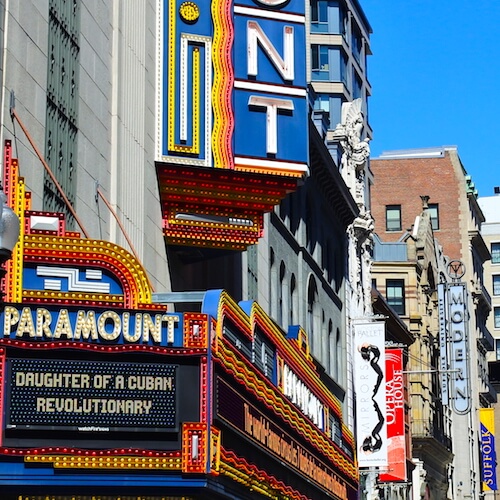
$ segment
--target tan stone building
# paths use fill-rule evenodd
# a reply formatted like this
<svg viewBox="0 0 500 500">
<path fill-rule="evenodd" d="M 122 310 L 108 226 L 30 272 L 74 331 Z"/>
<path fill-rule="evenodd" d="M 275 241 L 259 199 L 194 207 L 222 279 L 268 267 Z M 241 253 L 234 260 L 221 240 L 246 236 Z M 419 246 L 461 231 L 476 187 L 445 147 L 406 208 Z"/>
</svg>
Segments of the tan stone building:
<svg viewBox="0 0 500 500">
<path fill-rule="evenodd" d="M 451 423 L 440 399 L 440 383 L 436 368 L 439 356 L 439 322 L 436 284 L 443 278 L 445 266 L 444 257 L 441 249 L 434 239 L 430 214 L 427 207 L 427 199 L 424 197 L 424 208 L 414 221 L 411 232 L 406 232 L 399 242 L 383 242 L 376 238 L 373 271 L 373 282 L 392 308 L 406 324 L 415 341 L 409 347 L 406 373 L 410 405 L 411 450 L 412 466 L 410 472 L 413 494 L 412 498 L 420 498 L 424 495 L 431 495 L 427 498 L 452 498 L 448 493 L 448 475 L 453 456 L 451 450 Z"/>
</svg>

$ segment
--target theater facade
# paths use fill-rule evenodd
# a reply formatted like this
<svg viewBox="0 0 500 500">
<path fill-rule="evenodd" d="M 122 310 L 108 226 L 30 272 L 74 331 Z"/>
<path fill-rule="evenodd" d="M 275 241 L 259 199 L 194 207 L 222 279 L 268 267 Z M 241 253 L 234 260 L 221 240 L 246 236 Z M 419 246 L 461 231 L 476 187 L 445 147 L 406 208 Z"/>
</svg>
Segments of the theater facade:
<svg viewBox="0 0 500 500">
<path fill-rule="evenodd" d="M 353 437 L 343 422 L 341 404 L 328 389 L 310 353 L 307 332 L 298 326 L 282 332 L 256 303 L 237 303 L 223 290 L 206 290 L 198 311 L 181 313 L 155 302 L 144 268 L 126 250 L 106 241 L 87 239 L 66 229 L 63 215 L 30 210 L 30 193 L 27 193 L 8 142 L 5 149 L 3 183 L 8 205 L 14 209 L 21 221 L 21 234 L 11 260 L 6 264 L 0 322 L 0 402 L 1 406 L 0 475 L 3 499 L 147 499 L 248 499 L 263 498 L 305 500 L 356 499 L 358 476 Z"/>
</svg>

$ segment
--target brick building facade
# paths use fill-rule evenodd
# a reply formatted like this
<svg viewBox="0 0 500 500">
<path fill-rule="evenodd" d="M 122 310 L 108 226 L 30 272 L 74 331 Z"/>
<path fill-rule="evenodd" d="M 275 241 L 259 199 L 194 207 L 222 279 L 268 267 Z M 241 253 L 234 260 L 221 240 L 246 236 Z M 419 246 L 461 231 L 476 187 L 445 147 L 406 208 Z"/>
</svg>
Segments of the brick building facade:
<svg viewBox="0 0 500 500">
<path fill-rule="evenodd" d="M 461 242 L 457 237 L 460 231 L 462 221 L 466 214 L 462 214 L 461 207 L 462 192 L 457 181 L 457 176 L 463 168 L 455 151 L 442 148 L 389 153 L 371 161 L 371 166 L 376 181 L 372 190 L 372 214 L 376 222 L 376 231 L 383 241 L 398 241 L 414 222 L 415 214 L 421 210 L 422 202 L 420 196 L 429 196 L 429 205 L 433 216 L 433 227 L 436 237 L 444 248 L 446 254 L 452 259 L 463 259 Z M 400 222 L 398 227 L 395 217 L 388 223 L 387 216 L 392 206 L 393 216 L 400 207 Z"/>
</svg>

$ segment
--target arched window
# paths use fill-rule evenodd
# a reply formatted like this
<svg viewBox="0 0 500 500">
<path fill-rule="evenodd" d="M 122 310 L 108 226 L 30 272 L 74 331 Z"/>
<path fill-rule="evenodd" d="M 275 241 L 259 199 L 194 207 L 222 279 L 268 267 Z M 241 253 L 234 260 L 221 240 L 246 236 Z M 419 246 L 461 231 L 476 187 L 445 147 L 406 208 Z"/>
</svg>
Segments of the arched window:
<svg viewBox="0 0 500 500">
<path fill-rule="evenodd" d="M 311 350 L 312 352 L 316 341 L 316 336 L 319 335 L 319 326 L 318 295 L 318 291 L 315 279 L 311 276 L 308 287 L 307 302 L 307 331 L 310 342 Z"/>
<path fill-rule="evenodd" d="M 278 301 L 277 306 L 277 314 L 276 319 L 279 325 L 286 329 L 286 325 L 284 323 L 287 319 L 283 312 L 287 310 L 288 288 L 286 281 L 286 268 L 285 264 L 282 260 L 280 264 L 279 276 L 279 280 L 277 294 Z"/>
<path fill-rule="evenodd" d="M 333 332 L 333 324 L 331 318 L 328 323 L 328 336 L 327 334 L 328 348 L 327 357 L 328 363 L 326 367 L 328 372 L 331 377 L 335 379 L 336 356 L 335 349 L 335 338 Z"/>
<path fill-rule="evenodd" d="M 340 331 L 337 327 L 336 333 L 335 344 L 335 355 L 336 359 L 335 368 L 335 379 L 341 383 L 340 379 L 342 371 L 342 345 L 341 340 Z"/>
<path fill-rule="evenodd" d="M 289 325 L 296 325 L 299 323 L 298 318 L 298 303 L 296 285 L 296 279 L 294 274 L 292 274 L 290 279 L 289 296 Z"/>
<path fill-rule="evenodd" d="M 321 310 L 321 338 L 320 343 L 321 347 L 321 351 L 319 354 L 319 358 L 322 365 L 326 368 L 328 368 L 329 362 L 329 348 L 328 341 L 329 343 L 328 329 L 328 325 L 326 321 L 325 310 Z"/>
<path fill-rule="evenodd" d="M 277 275 L 277 271 L 275 263 L 275 254 L 273 248 L 270 248 L 270 257 L 269 280 L 269 310 L 271 317 L 276 317 L 276 294 L 278 279 Z"/>
</svg>

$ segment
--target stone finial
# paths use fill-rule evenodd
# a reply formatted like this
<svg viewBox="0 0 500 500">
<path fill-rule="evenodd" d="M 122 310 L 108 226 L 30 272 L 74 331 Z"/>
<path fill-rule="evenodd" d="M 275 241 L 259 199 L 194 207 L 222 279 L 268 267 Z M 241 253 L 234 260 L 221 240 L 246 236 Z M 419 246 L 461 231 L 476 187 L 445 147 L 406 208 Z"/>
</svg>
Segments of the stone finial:
<svg viewBox="0 0 500 500">
<path fill-rule="evenodd" d="M 429 209 L 428 208 L 428 204 L 430 197 L 431 196 L 425 195 L 421 195 L 420 197 L 422 201 L 423 210 Z"/>
</svg>

